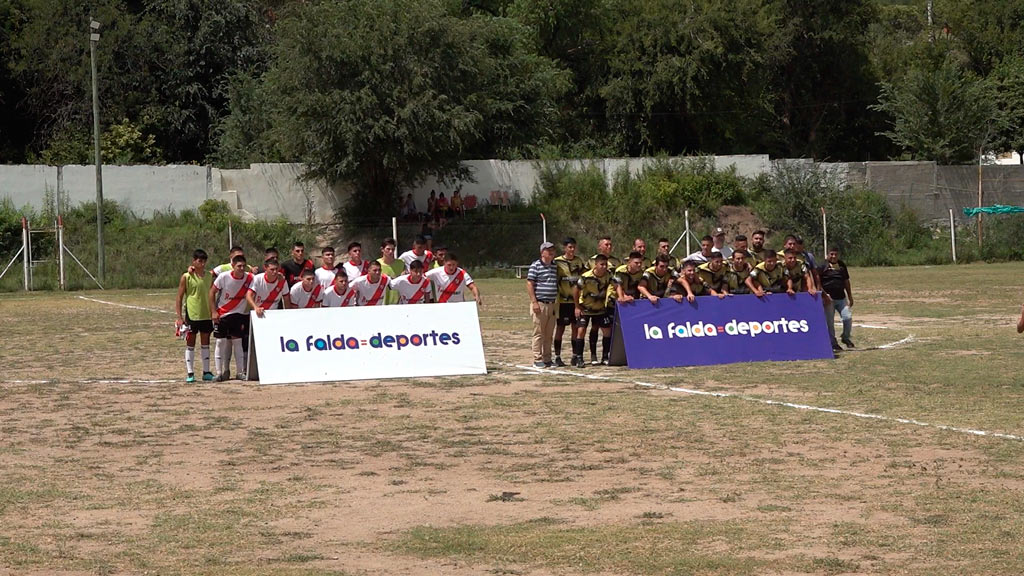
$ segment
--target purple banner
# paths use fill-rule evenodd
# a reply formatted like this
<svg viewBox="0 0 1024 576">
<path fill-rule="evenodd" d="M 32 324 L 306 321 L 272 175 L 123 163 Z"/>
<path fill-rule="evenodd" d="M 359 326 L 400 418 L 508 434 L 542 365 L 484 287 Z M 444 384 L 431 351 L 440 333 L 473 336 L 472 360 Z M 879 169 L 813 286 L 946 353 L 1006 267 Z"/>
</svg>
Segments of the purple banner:
<svg viewBox="0 0 1024 576">
<path fill-rule="evenodd" d="M 662 299 L 655 305 L 645 300 L 618 306 L 616 319 L 625 349 L 626 362 L 630 368 L 652 368 L 735 363 L 739 362 L 826 359 L 833 357 L 820 294 L 815 297 L 803 292 L 792 296 L 782 293 L 758 298 L 752 295 L 735 295 L 720 299 L 715 296 L 697 297 L 694 303 Z"/>
</svg>

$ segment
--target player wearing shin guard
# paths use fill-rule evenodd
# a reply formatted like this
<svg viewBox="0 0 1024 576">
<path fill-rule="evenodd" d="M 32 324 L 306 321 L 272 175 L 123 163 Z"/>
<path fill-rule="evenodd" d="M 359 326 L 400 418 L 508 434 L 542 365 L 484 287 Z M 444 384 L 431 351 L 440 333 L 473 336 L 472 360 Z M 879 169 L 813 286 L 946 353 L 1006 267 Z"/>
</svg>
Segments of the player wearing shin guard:
<svg viewBox="0 0 1024 576">
<path fill-rule="evenodd" d="M 323 291 L 322 286 L 318 283 L 312 270 L 303 270 L 300 274 L 300 281 L 291 287 L 289 295 L 291 308 L 317 308 L 321 306 Z"/>
<path fill-rule="evenodd" d="M 350 283 L 350 290 L 356 294 L 359 306 L 383 306 L 386 302 L 386 297 L 391 279 L 381 273 L 381 265 L 379 261 L 371 261 L 369 265 L 367 274 L 360 276 Z"/>
<path fill-rule="evenodd" d="M 257 317 L 262 318 L 265 310 L 280 308 L 282 301 L 285 308 L 290 308 L 290 295 L 287 282 L 280 270 L 280 263 L 275 259 L 264 262 L 264 272 L 255 275 L 246 297 L 249 307 L 256 313 Z"/>
<path fill-rule="evenodd" d="M 574 288 L 581 275 L 587 270 L 586 263 L 577 253 L 577 244 L 575 238 L 567 237 L 563 242 L 564 251 L 563 255 L 556 257 L 554 261 L 557 271 L 558 293 L 557 299 L 558 309 L 553 343 L 554 353 L 554 365 L 558 367 L 564 367 L 565 363 L 561 360 L 562 340 L 566 327 L 570 327 L 570 339 L 574 339 L 574 330 L 572 326 L 575 322 L 575 311 Z"/>
<path fill-rule="evenodd" d="M 607 308 L 609 289 L 611 285 L 611 274 L 608 268 L 608 258 L 603 254 L 597 254 L 593 260 L 593 268 L 582 275 L 574 288 L 575 314 L 576 321 L 574 337 L 572 341 L 573 355 L 571 361 L 572 366 L 582 368 L 586 365 L 583 358 L 585 337 L 588 324 L 594 325 L 601 331 L 605 338 L 611 338 L 612 317 Z"/>
<path fill-rule="evenodd" d="M 215 328 L 214 334 L 217 339 L 216 345 L 221 357 L 219 381 L 229 380 L 230 375 L 228 367 L 232 353 L 235 355 L 236 373 L 239 379 L 245 379 L 246 358 L 242 345 L 242 338 L 248 338 L 245 320 L 247 313 L 246 296 L 253 280 L 253 275 L 247 271 L 245 255 L 239 254 L 232 258 L 232 269 L 230 273 L 218 275 L 210 288 L 209 299 L 212 320 Z"/>
<path fill-rule="evenodd" d="M 190 269 L 182 275 L 180 279 L 175 308 L 177 316 L 175 325 L 180 329 L 187 330 L 185 360 L 187 376 L 186 382 L 195 382 L 194 360 L 196 335 L 199 334 L 201 346 L 201 357 L 203 372 L 202 377 L 204 381 L 214 380 L 214 376 L 210 369 L 210 336 L 213 331 L 213 326 L 208 296 L 213 282 L 213 276 L 207 273 L 205 268 L 208 258 L 207 253 L 200 248 L 193 252 Z"/>
<path fill-rule="evenodd" d="M 391 289 L 398 297 L 397 304 L 417 304 L 432 302 L 431 283 L 424 275 L 424 263 L 418 260 L 413 260 L 408 273 L 392 280 L 390 284 Z"/>
<path fill-rule="evenodd" d="M 464 302 L 466 288 L 473 293 L 476 303 L 482 305 L 482 298 L 477 287 L 467 271 L 459 267 L 457 257 L 453 252 L 446 253 L 443 267 L 430 270 L 425 275 L 431 283 L 436 294 L 436 303 L 447 303 Z"/>
</svg>

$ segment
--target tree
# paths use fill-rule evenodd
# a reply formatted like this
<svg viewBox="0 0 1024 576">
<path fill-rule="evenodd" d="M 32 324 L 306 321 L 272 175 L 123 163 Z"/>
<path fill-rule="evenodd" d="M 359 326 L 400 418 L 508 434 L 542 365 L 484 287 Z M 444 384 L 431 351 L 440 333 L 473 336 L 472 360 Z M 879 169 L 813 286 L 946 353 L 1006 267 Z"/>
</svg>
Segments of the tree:
<svg viewBox="0 0 1024 576">
<path fill-rule="evenodd" d="M 909 72 L 906 77 L 897 83 L 883 83 L 880 103 L 871 107 L 890 116 L 891 130 L 880 132 L 907 153 L 911 159 L 936 161 L 941 164 L 955 164 L 976 161 L 980 150 L 989 148 L 1006 123 L 998 108 L 991 84 L 954 64 L 948 62 L 935 69 L 917 68 Z"/>
<path fill-rule="evenodd" d="M 1024 58 L 1017 56 L 1009 56 L 1002 61 L 993 72 L 991 76 L 998 106 L 1006 121 L 1003 129 L 998 136 L 998 145 L 1004 149 L 1010 149 L 1018 153 L 1021 158 L 1021 163 L 1024 164 Z"/>
<path fill-rule="evenodd" d="M 279 40 L 263 83 L 272 126 L 266 137 L 276 140 L 286 158 L 305 162 L 308 176 L 355 183 L 354 211 L 378 215 L 393 213 L 401 186 L 414 184 L 429 175 L 444 179 L 469 177 L 458 162 L 472 155 L 498 155 L 543 141 L 557 111 L 555 103 L 567 86 L 566 76 L 550 60 L 536 55 L 527 30 L 512 20 L 482 15 L 461 18 L 451 13 L 440 0 L 353 0 L 343 4 L 331 2 L 304 4 L 279 22 Z"/>
</svg>

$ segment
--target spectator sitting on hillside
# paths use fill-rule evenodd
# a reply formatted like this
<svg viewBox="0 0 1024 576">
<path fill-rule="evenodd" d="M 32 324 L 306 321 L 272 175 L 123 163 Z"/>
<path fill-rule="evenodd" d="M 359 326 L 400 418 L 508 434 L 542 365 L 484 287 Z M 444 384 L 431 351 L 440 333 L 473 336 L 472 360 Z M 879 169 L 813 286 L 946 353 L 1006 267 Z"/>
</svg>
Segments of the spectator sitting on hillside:
<svg viewBox="0 0 1024 576">
<path fill-rule="evenodd" d="M 451 210 L 453 214 L 459 216 L 464 215 L 464 202 L 459 189 L 456 189 L 453 193 L 451 200 Z"/>
<path fill-rule="evenodd" d="M 437 200 L 436 207 L 435 211 L 438 217 L 443 218 L 450 216 L 450 208 L 448 200 L 443 192 L 441 192 Z"/>
</svg>

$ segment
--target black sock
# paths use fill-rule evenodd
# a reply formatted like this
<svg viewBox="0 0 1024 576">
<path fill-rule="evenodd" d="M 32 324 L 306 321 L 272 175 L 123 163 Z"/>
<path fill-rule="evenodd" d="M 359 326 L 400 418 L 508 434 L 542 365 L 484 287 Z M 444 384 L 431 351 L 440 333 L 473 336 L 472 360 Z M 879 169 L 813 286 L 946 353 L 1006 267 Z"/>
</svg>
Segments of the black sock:
<svg viewBox="0 0 1024 576">
<path fill-rule="evenodd" d="M 560 357 L 562 348 L 562 339 L 556 339 L 553 341 L 554 353 L 556 357 Z"/>
<path fill-rule="evenodd" d="M 573 356 L 582 356 L 584 351 L 584 340 L 581 338 L 572 338 L 572 343 Z"/>
<path fill-rule="evenodd" d="M 589 347 L 590 353 L 592 357 L 596 357 L 597 349 L 598 334 L 596 331 L 589 334 Z"/>
<path fill-rule="evenodd" d="M 602 337 L 602 358 L 607 360 L 610 356 L 611 341 L 611 337 Z"/>
</svg>

